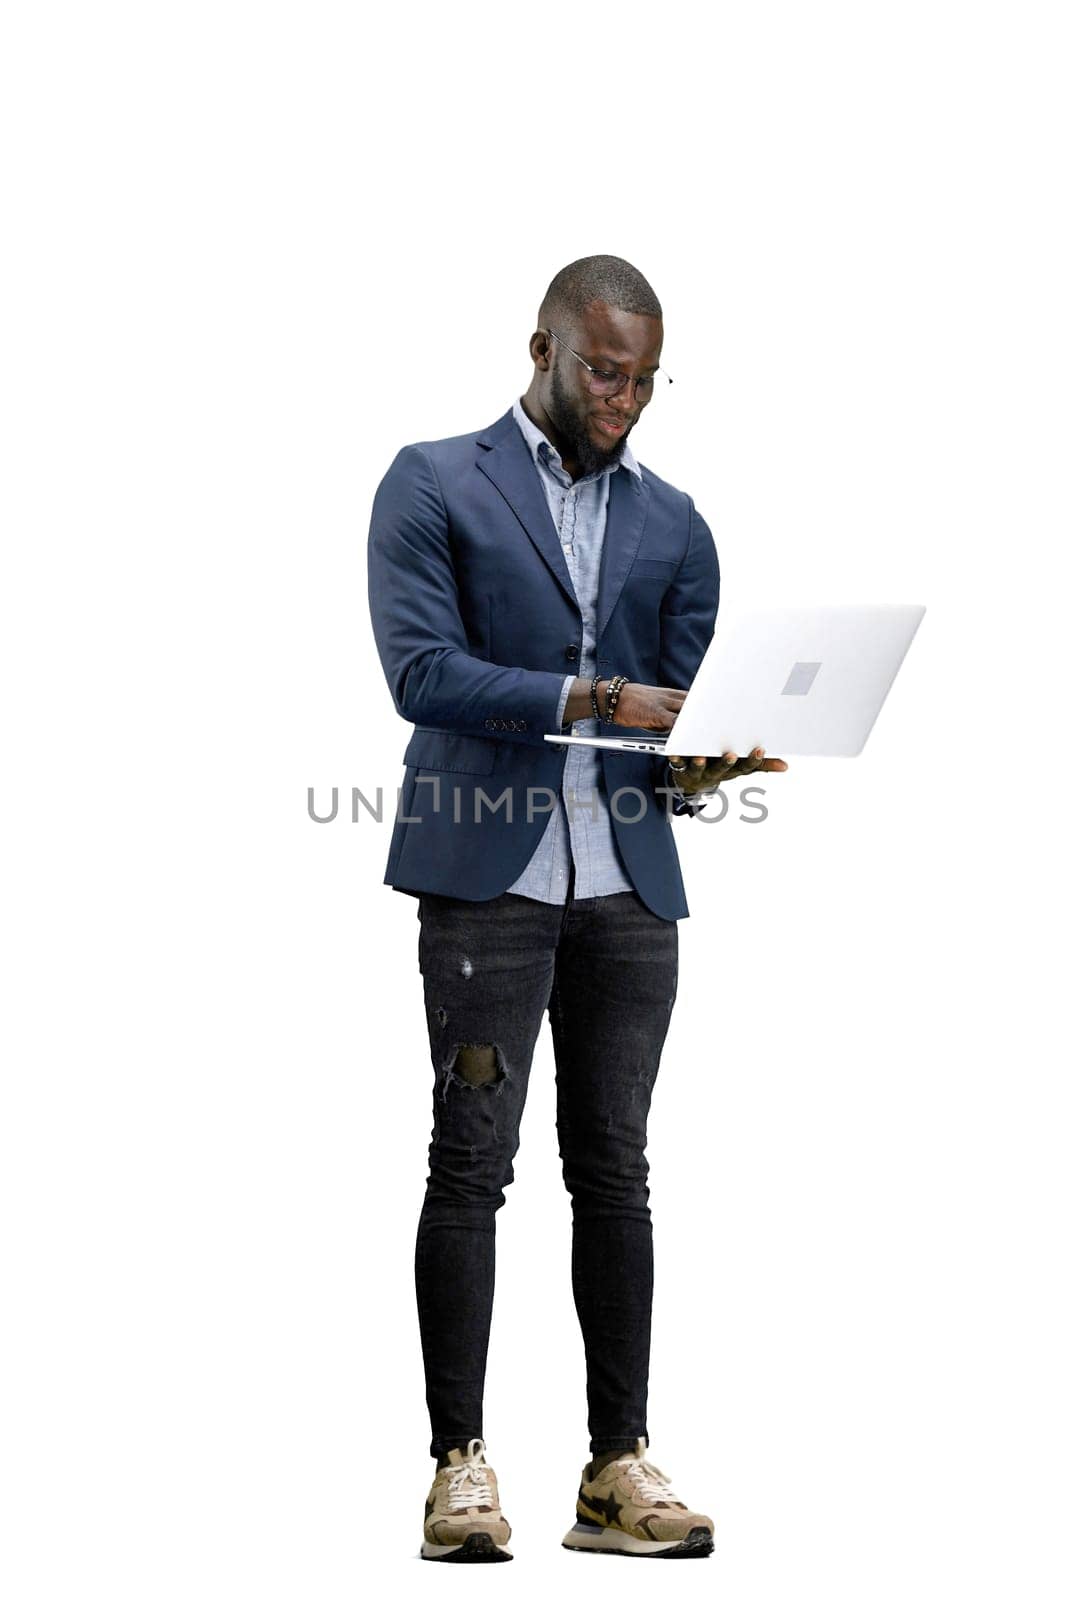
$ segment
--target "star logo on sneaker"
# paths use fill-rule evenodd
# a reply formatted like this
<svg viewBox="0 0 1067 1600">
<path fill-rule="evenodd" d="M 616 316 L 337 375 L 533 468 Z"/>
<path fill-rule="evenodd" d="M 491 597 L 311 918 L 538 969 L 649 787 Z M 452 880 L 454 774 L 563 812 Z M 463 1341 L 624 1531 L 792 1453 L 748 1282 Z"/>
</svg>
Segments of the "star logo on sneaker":
<svg viewBox="0 0 1067 1600">
<path fill-rule="evenodd" d="M 620 1526 L 619 1514 L 623 1508 L 622 1503 L 617 1500 L 612 1489 L 607 1498 L 593 1496 L 583 1491 L 578 1492 L 580 1501 L 592 1510 L 602 1514 L 608 1522 Z"/>
</svg>

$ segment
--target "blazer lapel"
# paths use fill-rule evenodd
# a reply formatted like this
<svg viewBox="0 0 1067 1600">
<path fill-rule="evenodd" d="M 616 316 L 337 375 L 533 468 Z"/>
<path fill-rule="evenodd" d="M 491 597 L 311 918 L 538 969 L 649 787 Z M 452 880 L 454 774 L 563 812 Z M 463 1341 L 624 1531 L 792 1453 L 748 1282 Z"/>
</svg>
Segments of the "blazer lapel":
<svg viewBox="0 0 1067 1600">
<path fill-rule="evenodd" d="M 600 569 L 597 608 L 597 629 L 598 639 L 603 637 L 630 570 L 644 530 L 648 507 L 648 494 L 642 482 L 630 471 L 621 465 L 611 474 L 607 518 Z"/>
<path fill-rule="evenodd" d="M 575 609 L 580 609 L 536 467 L 520 429 L 509 411 L 479 438 L 478 443 L 486 447 L 477 458 L 477 465 L 503 496 Z"/>
</svg>

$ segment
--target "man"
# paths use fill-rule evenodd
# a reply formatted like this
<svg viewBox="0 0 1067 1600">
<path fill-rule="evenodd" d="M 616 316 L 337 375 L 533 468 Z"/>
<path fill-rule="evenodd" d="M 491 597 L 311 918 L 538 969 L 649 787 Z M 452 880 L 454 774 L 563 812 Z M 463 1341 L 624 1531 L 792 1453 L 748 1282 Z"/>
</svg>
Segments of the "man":
<svg viewBox="0 0 1067 1600">
<path fill-rule="evenodd" d="M 653 1270 L 645 1123 L 677 984 L 677 920 L 688 914 L 669 817 L 696 809 L 723 778 L 785 767 L 756 751 L 668 764 L 663 757 L 546 743 L 546 732 L 606 733 L 620 727 L 669 731 L 712 636 L 718 602 L 718 566 L 712 535 L 690 499 L 634 460 L 627 438 L 659 384 L 662 307 L 643 275 L 617 256 L 592 256 L 564 266 L 549 285 L 529 347 L 534 369 L 527 392 L 486 431 L 402 448 L 374 498 L 369 547 L 370 604 L 376 641 L 397 711 L 415 724 L 385 881 L 419 899 L 419 955 L 435 1080 L 430 1170 L 416 1245 L 416 1286 L 436 1473 L 426 1505 L 423 1557 L 447 1560 L 509 1559 L 509 1532 L 482 1439 L 482 1392 L 493 1300 L 495 1217 L 510 1181 L 535 1039 L 548 1009 L 556 1059 L 559 1146 L 573 1213 L 572 1283 L 586 1354 L 590 1449 L 565 1547 L 645 1555 L 704 1556 L 712 1551 L 712 1519 L 687 1509 L 644 1455 Z"/>
</svg>

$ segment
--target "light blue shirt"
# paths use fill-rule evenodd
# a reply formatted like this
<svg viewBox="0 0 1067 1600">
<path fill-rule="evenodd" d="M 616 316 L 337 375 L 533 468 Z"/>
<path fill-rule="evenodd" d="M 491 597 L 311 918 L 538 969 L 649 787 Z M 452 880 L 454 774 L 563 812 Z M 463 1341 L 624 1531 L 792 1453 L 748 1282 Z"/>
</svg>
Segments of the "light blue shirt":
<svg viewBox="0 0 1067 1600">
<path fill-rule="evenodd" d="M 507 891 L 553 904 L 565 903 L 572 859 L 575 871 L 574 897 L 582 899 L 629 891 L 634 888 L 615 846 L 607 794 L 601 776 L 602 753 L 593 746 L 574 745 L 568 749 L 563 772 L 562 805 L 555 804 L 545 831 L 528 865 Z M 582 640 L 578 673 L 565 679 L 559 701 L 557 723 L 562 730 L 566 699 L 576 677 L 594 677 L 596 670 L 597 632 L 596 603 L 611 476 L 620 467 L 641 478 L 641 470 L 627 442 L 616 462 L 576 481 L 564 470 L 559 453 L 516 400 L 512 412 L 530 449 L 560 541 L 581 614 Z M 572 733 L 593 735 L 601 731 L 590 706 L 590 716 L 571 724 Z"/>
</svg>

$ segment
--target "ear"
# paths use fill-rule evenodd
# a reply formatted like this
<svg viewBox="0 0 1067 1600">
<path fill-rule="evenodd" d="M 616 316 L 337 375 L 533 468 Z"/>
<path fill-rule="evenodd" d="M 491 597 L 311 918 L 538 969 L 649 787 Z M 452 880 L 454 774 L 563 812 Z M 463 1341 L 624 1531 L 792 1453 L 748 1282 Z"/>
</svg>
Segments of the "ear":
<svg viewBox="0 0 1067 1600">
<path fill-rule="evenodd" d="M 537 368 L 542 371 L 550 370 L 550 358 L 551 340 L 546 330 L 538 329 L 531 336 L 529 343 L 529 348 L 532 360 Z"/>
</svg>

